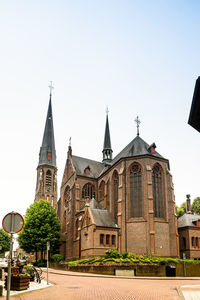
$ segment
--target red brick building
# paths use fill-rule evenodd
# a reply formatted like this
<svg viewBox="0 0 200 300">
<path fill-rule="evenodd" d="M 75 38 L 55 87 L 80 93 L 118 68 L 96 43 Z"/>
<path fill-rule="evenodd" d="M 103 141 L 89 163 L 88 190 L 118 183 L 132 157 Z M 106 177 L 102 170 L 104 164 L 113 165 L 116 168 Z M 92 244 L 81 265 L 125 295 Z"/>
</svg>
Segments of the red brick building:
<svg viewBox="0 0 200 300">
<path fill-rule="evenodd" d="M 57 172 L 52 109 L 50 92 L 50 98 L 42 144 L 40 149 L 36 188 L 35 201 L 42 199 L 49 201 L 57 210 L 62 225 L 61 236 L 61 254 L 66 258 L 104 255 L 106 249 L 116 249 L 122 252 L 132 252 L 136 254 L 151 254 L 155 256 L 175 257 L 179 256 L 179 248 L 173 184 L 168 160 L 157 152 L 155 143 L 148 145 L 139 135 L 139 121 L 137 117 L 137 135 L 118 155 L 113 158 L 112 153 L 108 116 L 106 118 L 105 135 L 103 149 L 103 158 L 101 162 L 73 155 L 71 145 L 69 145 L 67 158 L 60 191 L 60 198 L 57 203 Z"/>
<path fill-rule="evenodd" d="M 187 212 L 182 216 L 178 219 L 178 230 L 179 236 L 180 252 L 180 256 L 181 258 L 194 259 L 200 259 L 200 215 L 194 214 L 191 210 L 190 195 L 187 195 Z"/>
<path fill-rule="evenodd" d="M 111 248 L 119 250 L 121 252 L 132 252 L 136 254 L 151 254 L 155 256 L 174 257 L 179 256 L 179 246 L 173 184 L 168 160 L 163 157 L 157 152 L 155 143 L 148 145 L 139 135 L 139 129 L 135 138 L 113 159 L 112 152 L 108 118 L 107 114 L 103 153 L 103 158 L 102 162 L 95 161 L 73 155 L 71 145 L 69 145 L 68 153 L 60 191 L 60 198 L 58 202 L 58 212 L 62 225 L 62 231 L 61 254 L 66 258 L 96 256 L 105 254 L 105 250 Z"/>
</svg>

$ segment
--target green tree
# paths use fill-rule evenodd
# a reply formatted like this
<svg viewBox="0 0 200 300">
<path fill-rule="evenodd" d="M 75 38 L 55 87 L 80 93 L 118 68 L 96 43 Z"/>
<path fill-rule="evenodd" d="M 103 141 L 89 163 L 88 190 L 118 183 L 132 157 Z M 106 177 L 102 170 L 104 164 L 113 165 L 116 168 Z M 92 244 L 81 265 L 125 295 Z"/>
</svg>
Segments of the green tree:
<svg viewBox="0 0 200 300">
<path fill-rule="evenodd" d="M 0 252 L 1 256 L 5 256 L 4 255 L 7 250 L 8 252 L 10 248 L 10 237 L 8 233 L 7 233 L 2 229 L 0 229 Z"/>
<path fill-rule="evenodd" d="M 192 204 L 192 209 L 196 214 L 200 214 L 200 197 L 196 197 L 198 198 L 195 198 Z"/>
<path fill-rule="evenodd" d="M 179 206 L 181 207 L 176 206 L 177 212 L 177 216 L 178 218 L 185 214 L 186 212 L 186 204 L 187 206 L 186 202 L 184 202 Z"/>
<path fill-rule="evenodd" d="M 28 253 L 32 252 L 36 252 L 36 260 L 37 262 L 38 252 L 41 251 L 41 257 L 43 260 L 43 254 L 46 250 L 47 241 L 50 241 L 51 248 L 51 252 L 54 253 L 58 250 L 59 246 L 59 241 L 60 237 L 59 233 L 60 229 L 60 224 L 55 210 L 48 201 L 41 200 L 36 202 L 35 202 L 27 209 L 25 217 L 25 223 L 24 227 L 18 236 L 18 240 L 20 248 L 21 248 Z"/>
</svg>

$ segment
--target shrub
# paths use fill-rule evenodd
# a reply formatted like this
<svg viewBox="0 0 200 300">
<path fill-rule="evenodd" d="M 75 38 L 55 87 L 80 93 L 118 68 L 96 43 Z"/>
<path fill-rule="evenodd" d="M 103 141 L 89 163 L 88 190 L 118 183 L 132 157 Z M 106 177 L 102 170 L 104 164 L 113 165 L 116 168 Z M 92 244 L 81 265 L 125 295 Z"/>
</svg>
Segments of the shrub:
<svg viewBox="0 0 200 300">
<path fill-rule="evenodd" d="M 120 256 L 120 255 L 119 251 L 110 249 L 105 251 L 106 257 L 111 258 L 119 258 Z"/>
<path fill-rule="evenodd" d="M 123 252 L 122 254 L 121 252 L 121 257 L 124 259 L 128 258 L 129 254 L 128 252 Z"/>
<path fill-rule="evenodd" d="M 54 254 L 53 256 L 52 254 L 51 260 L 54 262 L 58 262 L 58 263 L 64 260 L 62 255 L 58 254 Z"/>
</svg>

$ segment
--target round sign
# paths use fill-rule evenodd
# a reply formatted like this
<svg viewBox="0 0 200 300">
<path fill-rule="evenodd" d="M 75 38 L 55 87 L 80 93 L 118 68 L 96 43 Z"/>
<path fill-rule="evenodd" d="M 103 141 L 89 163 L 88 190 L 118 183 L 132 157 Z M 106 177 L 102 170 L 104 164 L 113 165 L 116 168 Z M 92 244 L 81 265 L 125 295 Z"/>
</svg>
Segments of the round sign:
<svg viewBox="0 0 200 300">
<path fill-rule="evenodd" d="M 22 229 L 24 226 L 24 220 L 22 216 L 19 213 L 15 212 L 10 212 L 12 213 L 8 213 L 3 219 L 2 224 L 4 230 L 9 233 L 17 233 L 22 230 Z"/>
</svg>

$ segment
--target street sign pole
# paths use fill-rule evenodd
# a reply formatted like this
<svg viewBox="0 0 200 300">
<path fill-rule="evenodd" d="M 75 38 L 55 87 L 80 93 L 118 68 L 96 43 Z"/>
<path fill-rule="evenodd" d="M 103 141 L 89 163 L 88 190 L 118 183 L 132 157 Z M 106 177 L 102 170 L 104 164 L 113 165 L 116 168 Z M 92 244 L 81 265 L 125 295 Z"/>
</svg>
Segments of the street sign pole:
<svg viewBox="0 0 200 300">
<path fill-rule="evenodd" d="M 13 237 L 14 233 L 17 233 L 22 230 L 22 229 L 24 225 L 24 220 L 22 216 L 19 213 L 13 212 L 9 213 L 3 218 L 2 224 L 3 228 L 6 232 L 10 233 L 10 250 L 8 262 L 8 266 L 7 285 L 7 293 L 6 300 L 10 300 L 10 296 L 11 278 L 11 267 L 13 252 Z"/>
<path fill-rule="evenodd" d="M 47 241 L 47 286 L 49 284 L 48 280 L 48 276 L 49 262 L 49 255 L 50 245 L 50 241 Z"/>
<path fill-rule="evenodd" d="M 6 300 L 10 300 L 10 295 L 11 279 L 11 266 L 12 260 L 13 244 L 13 233 L 11 233 L 10 240 L 10 250 L 8 262 L 8 269 L 7 284 L 7 291 Z"/>
</svg>

